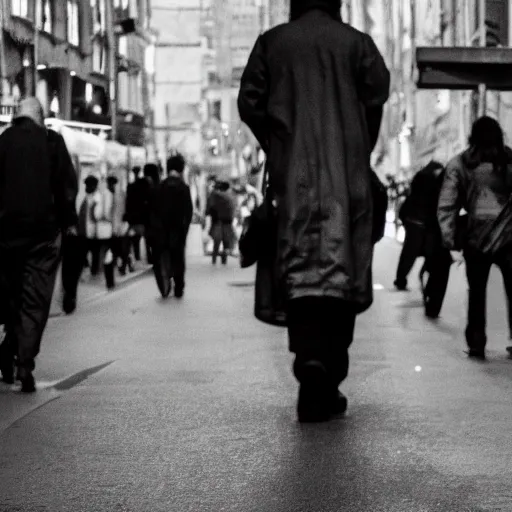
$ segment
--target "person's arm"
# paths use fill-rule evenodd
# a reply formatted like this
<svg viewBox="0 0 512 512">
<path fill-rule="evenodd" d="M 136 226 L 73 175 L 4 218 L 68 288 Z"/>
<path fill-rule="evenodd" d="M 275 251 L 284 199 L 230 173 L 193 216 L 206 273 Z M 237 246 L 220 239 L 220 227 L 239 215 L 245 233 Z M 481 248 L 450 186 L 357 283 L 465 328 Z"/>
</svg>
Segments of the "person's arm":
<svg viewBox="0 0 512 512">
<path fill-rule="evenodd" d="M 76 200 L 78 193 L 78 181 L 76 172 L 62 135 L 49 130 L 48 137 L 53 153 L 53 157 L 51 160 L 53 181 L 52 179 L 53 193 L 61 227 L 64 230 L 77 226 L 78 222 L 78 215 L 76 209 Z"/>
<path fill-rule="evenodd" d="M 240 90 L 238 98 L 238 107 L 241 120 L 249 127 L 258 141 L 263 151 L 268 153 L 267 112 L 267 108 L 269 93 L 269 78 L 268 67 L 266 61 L 264 42 L 261 35 L 257 40 L 248 60 L 247 65 L 243 73 L 241 80 Z"/>
<path fill-rule="evenodd" d="M 460 159 L 453 160 L 448 164 L 441 189 L 438 203 L 437 216 L 442 236 L 444 246 L 451 251 L 455 251 L 455 244 L 457 224 L 457 219 L 463 204 L 463 186 L 461 176 Z"/>
<path fill-rule="evenodd" d="M 390 83 L 390 75 L 383 58 L 371 37 L 367 34 L 363 34 L 362 45 L 362 56 L 359 64 L 357 85 L 359 98 L 364 107 L 369 139 L 370 148 L 372 152 L 377 144 L 383 113 L 383 107 L 389 97 Z"/>
<path fill-rule="evenodd" d="M 184 215 L 185 221 L 186 231 L 188 232 L 193 216 L 193 204 L 191 194 L 190 187 L 187 186 L 185 192 L 185 217 Z"/>
</svg>

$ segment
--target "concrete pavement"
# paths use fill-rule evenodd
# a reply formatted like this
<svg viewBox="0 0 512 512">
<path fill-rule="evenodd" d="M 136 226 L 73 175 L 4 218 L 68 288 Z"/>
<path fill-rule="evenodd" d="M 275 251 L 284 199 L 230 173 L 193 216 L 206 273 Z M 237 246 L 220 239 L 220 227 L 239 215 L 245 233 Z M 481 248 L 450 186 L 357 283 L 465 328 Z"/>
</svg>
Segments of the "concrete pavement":
<svg viewBox="0 0 512 512">
<path fill-rule="evenodd" d="M 258 323 L 252 316 L 253 269 L 243 271 L 234 266 L 213 268 L 200 256 L 190 257 L 186 298 L 161 301 L 150 275 L 111 295 L 85 305 L 76 316 L 51 320 L 36 373 L 42 383 L 64 382 L 37 393 L 45 405 L 23 416 L 0 433 L 0 511 L 177 511 L 340 512 L 512 511 L 511 477 L 512 365 L 503 351 L 507 341 L 503 290 L 497 276 L 493 274 L 490 292 L 490 362 L 483 364 L 467 360 L 462 352 L 465 291 L 462 268 L 454 269 L 443 317 L 437 322 L 426 321 L 421 310 L 419 292 L 399 293 L 391 289 L 399 248 L 397 242 L 386 240 L 378 246 L 375 264 L 376 299 L 374 307 L 359 319 L 350 375 L 343 389 L 350 398 L 347 418 L 325 424 L 301 426 L 295 420 L 296 385 L 290 372 L 291 357 L 286 350 L 286 331 Z M 31 411 L 27 401 L 37 399 L 0 389 L 0 409 L 4 418 L 3 397 Z"/>
</svg>

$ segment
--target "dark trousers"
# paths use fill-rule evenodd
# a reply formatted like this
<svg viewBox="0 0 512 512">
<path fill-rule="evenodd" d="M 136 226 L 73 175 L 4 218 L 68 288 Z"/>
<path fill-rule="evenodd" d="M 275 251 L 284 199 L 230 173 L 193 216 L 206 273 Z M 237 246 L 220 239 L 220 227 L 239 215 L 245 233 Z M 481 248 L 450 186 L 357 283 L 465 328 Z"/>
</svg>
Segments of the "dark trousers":
<svg viewBox="0 0 512 512">
<path fill-rule="evenodd" d="M 152 247 L 153 253 L 153 269 L 159 290 L 163 297 L 167 297 L 171 290 L 171 279 L 174 281 L 175 291 L 179 292 L 184 290 L 185 284 L 185 274 L 186 270 L 185 249 L 185 244 L 175 247 L 162 246 L 156 245 Z"/>
<path fill-rule="evenodd" d="M 85 252 L 84 255 L 84 264 L 88 256 L 90 253 L 91 257 L 90 272 L 92 276 L 96 276 L 99 272 L 101 267 L 101 263 L 102 255 L 104 244 L 104 240 L 100 240 L 91 238 L 86 238 L 85 240 L 86 242 L 83 248 Z"/>
<path fill-rule="evenodd" d="M 82 274 L 87 255 L 91 246 L 92 241 L 80 236 L 64 236 L 62 247 L 62 264 L 61 271 L 62 285 L 66 299 L 76 299 L 79 282 Z M 95 262 L 98 266 L 100 262 Z M 99 251 L 98 253 L 98 261 L 99 259 Z"/>
<path fill-rule="evenodd" d="M 130 262 L 130 241 L 129 237 L 125 236 L 114 236 L 111 242 L 111 246 L 114 257 L 116 263 L 120 263 L 119 268 L 123 273 Z"/>
<path fill-rule="evenodd" d="M 408 223 L 404 225 L 405 231 L 405 237 L 398 265 L 396 277 L 396 284 L 403 287 L 407 286 L 407 278 L 417 258 L 423 254 L 425 242 L 425 228 L 416 224 Z"/>
<path fill-rule="evenodd" d="M 425 247 L 425 261 L 420 273 L 420 281 L 422 282 L 425 311 L 428 316 L 437 317 L 441 311 L 447 289 L 452 261 L 450 251 L 444 248 L 440 240 L 435 236 L 431 237 L 427 235 Z M 425 286 L 423 286 L 425 272 L 429 275 Z"/>
<path fill-rule="evenodd" d="M 231 222 L 223 222 L 217 221 L 212 227 L 210 234 L 213 240 L 213 246 L 212 261 L 214 265 L 220 252 L 221 243 L 223 249 L 221 255 L 221 260 L 225 265 L 229 253 L 232 249 L 234 241 L 234 231 Z"/>
<path fill-rule="evenodd" d="M 84 269 L 88 254 L 91 254 L 91 263 L 90 267 L 91 275 L 96 276 L 102 268 L 104 272 L 107 285 L 111 283 L 110 287 L 114 287 L 113 276 L 108 275 L 114 271 L 103 264 L 103 260 L 107 251 L 111 249 L 115 258 L 116 256 L 116 243 L 115 239 L 107 239 L 103 240 L 93 239 L 89 239 L 82 236 L 65 236 L 63 240 L 62 253 L 62 267 L 61 271 L 62 283 L 65 296 L 65 300 L 76 300 L 80 279 Z"/>
<path fill-rule="evenodd" d="M 326 368 L 333 387 L 337 388 L 347 377 L 349 368 L 349 357 L 348 350 L 353 340 L 355 326 L 356 314 L 352 305 L 339 299 L 324 297 L 308 297 L 291 300 L 288 305 L 287 312 L 287 317 L 290 351 L 296 355 L 294 365 L 294 372 L 297 377 L 297 369 L 303 363 L 310 360 L 316 360 L 322 362 Z"/>
<path fill-rule="evenodd" d="M 467 278 L 469 287 L 468 316 L 466 331 L 466 340 L 469 348 L 477 350 L 484 349 L 487 341 L 486 332 L 486 291 L 491 267 L 494 263 L 499 267 L 503 278 L 507 298 L 509 331 L 512 339 L 512 246 L 508 246 L 493 255 L 487 255 L 472 247 L 467 247 L 464 251 Z"/>
<path fill-rule="evenodd" d="M 39 352 L 43 333 L 47 323 L 50 310 L 56 275 L 60 260 L 61 246 L 61 239 L 60 234 L 56 239 L 39 242 L 28 242 L 19 247 L 0 247 L 0 279 L 2 291 L 5 295 L 7 312 L 5 318 L 7 335 L 0 349 L 0 358 L 3 364 L 10 364 L 16 357 L 18 367 L 31 371 L 35 368 L 35 359 Z"/>
<path fill-rule="evenodd" d="M 130 237 L 131 247 L 133 249 L 134 257 L 136 261 L 141 261 L 141 251 L 140 247 L 142 238 L 144 237 L 146 253 L 147 260 L 148 264 L 152 264 L 152 250 L 151 245 L 145 235 L 147 232 L 147 227 L 142 224 L 131 225 L 131 229 L 136 233 Z"/>
</svg>

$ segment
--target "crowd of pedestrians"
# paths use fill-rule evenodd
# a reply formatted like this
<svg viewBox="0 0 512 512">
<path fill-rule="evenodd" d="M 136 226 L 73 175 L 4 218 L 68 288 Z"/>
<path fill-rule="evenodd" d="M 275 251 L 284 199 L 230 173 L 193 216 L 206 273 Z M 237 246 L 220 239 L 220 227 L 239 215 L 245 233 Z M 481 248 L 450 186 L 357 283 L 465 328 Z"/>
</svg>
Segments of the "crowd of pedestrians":
<svg viewBox="0 0 512 512">
<path fill-rule="evenodd" d="M 259 35 L 242 77 L 238 103 L 241 119 L 250 127 L 266 155 L 264 197 L 251 190 L 239 204 L 229 180 L 211 180 L 203 227 L 213 241 L 212 262 L 226 264 L 237 242 L 236 223 L 250 229 L 253 212 L 260 214 L 260 246 L 257 250 L 256 290 L 262 290 L 262 279 L 269 279 L 267 309 L 277 308 L 274 296 L 280 292 L 291 351 L 295 356 L 292 370 L 299 384 L 297 410 L 300 422 L 325 421 L 346 411 L 347 399 L 338 389 L 349 373 L 349 349 L 353 341 L 357 318 L 373 304 L 372 267 L 376 226 L 380 224 L 374 175 L 370 166 L 370 155 L 375 148 L 390 87 L 390 74 L 372 38 L 341 22 L 339 0 L 291 0 L 291 22 Z M 133 170 L 134 180 L 123 193 L 114 175 L 107 176 L 107 186 L 102 190 L 97 176 L 85 178 L 86 195 L 76 213 L 77 180 L 63 138 L 44 128 L 41 105 L 34 98 L 24 100 L 14 124 L 0 136 L 0 248 L 1 324 L 6 324 L 5 337 L 0 349 L 0 368 L 4 382 L 14 382 L 14 362 L 24 391 L 35 391 L 33 370 L 47 318 L 58 264 L 62 255 L 66 312 L 75 310 L 78 280 L 87 260 L 93 275 L 103 267 L 125 272 L 132 269 L 131 253 L 139 259 L 142 237 L 162 298 L 184 296 L 186 279 L 185 246 L 193 214 L 191 191 L 183 178 L 186 162 L 179 153 L 166 161 L 167 176 L 154 164 Z M 426 257 L 420 275 L 426 315 L 434 319 L 440 315 L 452 263 L 465 260 L 469 291 L 468 320 L 465 332 L 470 358 L 485 359 L 486 335 L 485 292 L 491 266 L 497 263 L 504 277 L 512 336 L 512 151 L 505 146 L 501 125 L 487 116 L 475 121 L 467 149 L 445 164 L 433 161 L 415 175 L 409 189 L 393 191 L 406 234 L 394 284 L 399 291 L 408 290 L 408 277 L 417 257 Z M 106 274 L 107 286 L 113 286 L 113 279 Z"/>
</svg>

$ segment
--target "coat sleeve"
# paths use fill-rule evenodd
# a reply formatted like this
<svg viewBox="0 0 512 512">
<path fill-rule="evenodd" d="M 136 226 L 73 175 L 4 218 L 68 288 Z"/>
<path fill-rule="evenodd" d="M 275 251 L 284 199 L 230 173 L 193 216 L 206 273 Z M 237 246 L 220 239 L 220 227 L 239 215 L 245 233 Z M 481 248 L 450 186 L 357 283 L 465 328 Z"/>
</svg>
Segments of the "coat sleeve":
<svg viewBox="0 0 512 512">
<path fill-rule="evenodd" d="M 457 220 L 460 211 L 463 206 L 463 193 L 462 170 L 458 159 L 453 159 L 447 166 L 439 198 L 437 214 L 442 236 L 444 246 L 452 251 L 455 246 Z"/>
<path fill-rule="evenodd" d="M 64 140 L 60 134 L 54 132 L 48 135 L 54 139 L 55 149 L 53 164 L 53 193 L 62 229 L 77 225 L 78 221 L 78 217 L 76 209 L 76 200 L 78 192 L 78 180 L 76 172 Z"/>
<path fill-rule="evenodd" d="M 243 73 L 241 80 L 240 90 L 238 98 L 238 107 L 241 120 L 246 123 L 253 133 L 264 151 L 268 152 L 268 136 L 266 127 L 267 123 L 267 106 L 269 94 L 269 75 L 266 61 L 264 44 L 261 35 L 257 40 L 251 53 L 246 67 Z"/>
<path fill-rule="evenodd" d="M 382 56 L 372 38 L 368 34 L 363 34 L 362 49 L 362 57 L 359 64 L 358 83 L 358 92 L 360 100 L 366 107 L 380 107 L 384 105 L 388 99 L 390 87 L 390 74 Z"/>
<path fill-rule="evenodd" d="M 193 213 L 193 206 L 191 194 L 190 187 L 187 186 L 185 190 L 185 225 L 188 232 L 188 230 L 190 225 L 192 221 Z"/>
</svg>

